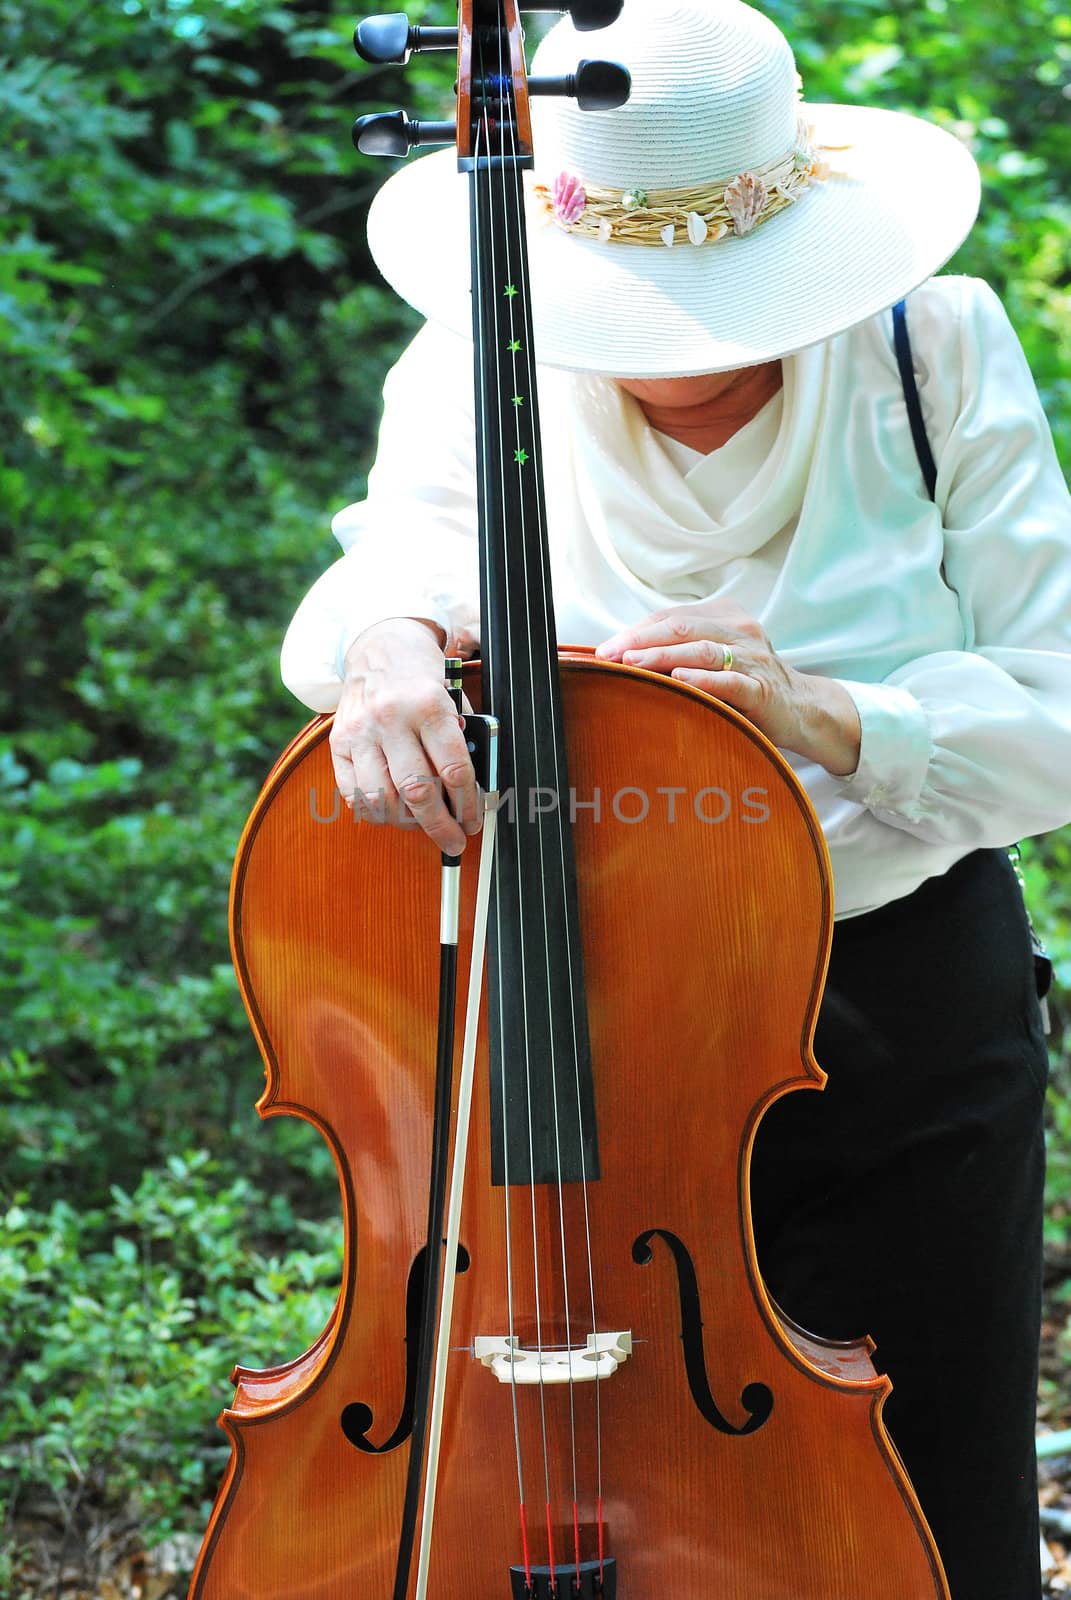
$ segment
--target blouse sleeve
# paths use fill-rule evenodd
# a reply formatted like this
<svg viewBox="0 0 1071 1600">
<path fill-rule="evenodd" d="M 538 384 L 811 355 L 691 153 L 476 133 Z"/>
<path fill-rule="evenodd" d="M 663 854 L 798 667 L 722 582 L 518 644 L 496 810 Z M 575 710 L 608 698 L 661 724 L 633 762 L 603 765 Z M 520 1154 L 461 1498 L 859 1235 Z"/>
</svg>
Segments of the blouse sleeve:
<svg viewBox="0 0 1071 1600">
<path fill-rule="evenodd" d="M 947 351 L 947 368 L 929 373 L 927 418 L 939 463 L 937 495 L 945 526 L 944 578 L 957 595 L 966 636 L 963 650 L 940 652 L 909 661 L 879 684 L 847 683 L 861 715 L 862 737 L 860 764 L 841 792 L 867 806 L 878 819 L 930 842 L 1000 846 L 1071 820 L 1071 503 L 1043 411 L 1021 348 L 996 295 L 982 282 L 964 279 L 958 338 L 920 318 L 916 340 L 921 349 Z"/>
<path fill-rule="evenodd" d="M 478 571 L 471 347 L 445 330 L 429 324 L 420 332 L 387 377 L 376 463 L 369 475 L 367 498 L 338 512 L 331 526 L 345 553 L 311 587 L 290 624 L 282 649 L 281 672 L 285 685 L 313 711 L 331 711 L 338 703 L 345 656 L 356 635 L 373 623 L 395 615 L 425 618 L 440 626 L 452 653 L 470 654 L 478 635 Z"/>
</svg>

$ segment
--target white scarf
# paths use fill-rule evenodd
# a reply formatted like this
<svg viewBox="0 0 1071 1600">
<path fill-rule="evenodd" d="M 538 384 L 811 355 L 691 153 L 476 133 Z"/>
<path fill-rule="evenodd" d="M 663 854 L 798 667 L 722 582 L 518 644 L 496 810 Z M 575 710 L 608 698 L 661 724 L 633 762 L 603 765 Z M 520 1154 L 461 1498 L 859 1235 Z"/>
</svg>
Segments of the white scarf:
<svg viewBox="0 0 1071 1600">
<path fill-rule="evenodd" d="M 649 608 L 737 591 L 752 559 L 781 536 L 791 534 L 802 505 L 816 437 L 816 413 L 822 402 L 828 346 L 821 345 L 784 361 L 784 392 L 725 446 L 683 471 L 660 435 L 650 428 L 638 403 L 612 380 L 558 373 L 543 391 L 544 427 L 549 419 L 557 437 L 546 453 L 552 519 L 562 545 L 577 553 L 588 540 L 624 584 Z"/>
</svg>

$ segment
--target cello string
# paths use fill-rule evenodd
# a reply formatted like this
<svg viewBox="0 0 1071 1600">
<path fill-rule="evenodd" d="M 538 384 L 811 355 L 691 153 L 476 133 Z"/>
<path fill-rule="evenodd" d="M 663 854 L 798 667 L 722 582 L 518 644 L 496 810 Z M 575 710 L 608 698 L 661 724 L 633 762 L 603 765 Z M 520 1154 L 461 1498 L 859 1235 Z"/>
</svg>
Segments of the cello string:
<svg viewBox="0 0 1071 1600">
<path fill-rule="evenodd" d="M 570 1286 L 568 1230 L 565 1217 L 557 1039 L 555 1023 L 555 989 L 551 981 L 550 946 L 550 920 L 547 887 L 552 868 L 547 859 L 545 828 L 541 821 L 537 834 L 544 947 L 544 966 L 550 1027 L 548 1041 L 550 1055 L 557 1208 L 562 1281 L 562 1301 L 565 1335 L 574 1559 L 578 1584 L 580 1577 L 576 1399 L 572 1355 L 574 1348 Z M 564 890 L 564 862 L 560 815 L 562 787 L 557 748 L 553 695 L 547 708 L 551 721 L 552 791 L 558 816 L 558 874 Z M 513 202 L 518 211 L 524 204 L 516 163 L 515 122 L 507 119 L 515 187 Z M 535 381 L 529 340 L 525 340 L 524 351 L 528 395 L 535 398 Z M 537 529 L 536 548 L 542 570 L 545 532 L 538 495 L 536 502 Z M 530 545 L 523 509 L 521 513 L 525 582 L 528 586 Z M 573 1076 L 579 1085 L 579 1070 L 574 1008 L 570 1030 L 573 1046 Z M 536 787 L 542 793 L 544 776 L 540 744 L 536 744 Z M 524 303 L 528 305 L 526 260 L 523 249 L 519 253 L 519 274 L 524 284 Z M 548 1488 L 548 1541 L 550 1565 L 554 1568 L 553 1539 Z M 541 587 L 543 615 L 547 615 L 548 593 L 543 572 Z M 554 670 L 550 662 L 549 637 L 544 632 L 547 672 Z M 518 363 L 514 355 L 514 388 L 520 390 L 516 380 Z M 506 172 L 503 165 L 502 180 L 505 207 Z M 513 282 L 513 263 L 509 261 L 507 274 Z M 583 1161 L 583 1128 L 580 1122 L 581 1157 Z M 530 679 L 534 685 L 534 664 L 530 661 Z M 565 933 L 567 952 L 569 947 L 568 920 Z M 515 434 L 520 445 L 519 416 Z M 570 962 L 569 980 L 571 994 L 572 978 Z M 569 903 L 563 892 L 562 905 Z M 534 698 L 531 712 L 535 721 Z"/>
<path fill-rule="evenodd" d="M 550 1515 L 550 1458 L 548 1440 L 541 1283 L 532 1109 L 531 1052 L 529 1034 L 525 1028 L 524 1048 L 529 1166 L 529 1193 L 540 1426 L 550 1565 L 554 1565 Z M 527 1015 L 529 990 L 522 861 L 522 825 L 511 828 L 515 849 L 522 1002 L 522 1015 Z M 516 657 L 512 611 L 509 601 L 512 562 L 503 559 L 506 611 L 507 650 L 513 720 L 510 732 L 514 756 L 517 700 L 513 667 Z M 502 367 L 500 341 L 496 335 L 494 352 L 496 385 L 495 425 L 499 430 L 500 457 L 502 468 L 502 532 L 505 539 L 507 524 L 505 461 L 506 442 L 501 425 Z M 507 123 L 509 106 L 505 85 L 509 83 L 502 48 L 504 23 L 499 0 L 497 91 L 507 102 Z M 499 281 L 495 248 L 496 229 L 492 225 L 488 230 L 491 253 L 491 280 L 497 288 Z M 508 227 L 502 228 L 506 254 L 504 287 L 513 287 Z M 519 536 L 523 557 L 527 550 L 523 493 L 519 493 L 520 521 Z M 507 296 L 511 346 L 516 344 L 513 294 Z M 526 614 L 530 615 L 527 562 L 522 558 L 522 577 Z M 493 213 L 495 184 L 489 168 L 487 186 L 489 211 Z M 542 894 L 544 933 L 544 971 L 546 967 L 547 923 L 544 889 Z M 481 76 L 486 90 L 488 75 L 481 47 Z M 506 214 L 503 159 L 498 166 L 503 175 L 503 220 Z M 536 747 L 536 782 L 539 778 L 538 743 Z M 514 803 L 517 803 L 516 776 L 513 771 Z M 518 438 L 516 464 L 520 468 L 520 442 Z M 505 1102 L 505 1062 L 503 1058 L 503 1098 Z M 530 703 L 529 712 L 533 727 L 535 707 Z M 531 642 L 529 629 L 528 654 L 531 671 Z M 485 92 L 485 117 L 490 96 Z M 514 423 L 519 432 L 519 416 Z"/>
<path fill-rule="evenodd" d="M 588 1181 L 584 1136 L 584 1117 L 579 1058 L 578 1002 L 574 989 L 574 967 L 570 925 L 567 918 L 565 926 L 566 957 L 569 987 L 569 1002 L 577 1114 L 577 1129 L 589 1305 L 592 1336 L 598 1331 L 594 1278 Z M 559 836 L 559 855 L 563 904 L 568 902 L 568 890 L 565 878 L 565 827 L 561 773 L 558 767 L 558 747 L 557 705 L 552 697 L 548 710 L 551 718 L 557 824 Z M 597 1375 L 595 1385 L 595 1422 L 597 1501 L 600 1526 L 603 1485 L 601 1394 L 601 1376 Z M 545 506 L 541 497 L 536 504 L 540 521 L 539 558 L 545 608 L 549 610 L 551 583 L 546 564 L 549 554 L 549 530 L 545 524 Z M 516 157 L 515 122 L 509 122 L 513 161 L 511 168 L 516 188 L 515 201 L 519 215 L 524 211 L 523 179 Z M 531 305 L 528 259 L 522 249 L 519 267 L 525 305 Z M 529 394 L 536 394 L 536 377 L 533 352 L 529 345 L 524 351 Z M 547 673 L 557 669 L 551 659 L 550 640 L 545 636 Z M 574 1435 L 573 1444 L 574 1520 L 576 1515 L 576 1456 Z M 565 1228 L 563 1216 L 561 1224 L 564 1258 Z"/>
<path fill-rule="evenodd" d="M 588 1184 L 584 1143 L 584 1121 L 579 1064 L 580 1050 L 579 1004 L 574 989 L 571 938 L 571 926 L 567 920 L 564 931 L 568 957 L 569 1007 L 574 1048 L 574 1071 L 577 1102 L 579 1147 L 578 1154 L 582 1176 L 587 1264 L 593 1333 L 597 1331 L 595 1312 L 594 1280 L 588 1208 Z M 558 765 L 558 709 L 553 699 L 548 708 L 554 738 L 552 746 L 556 792 L 560 799 L 555 811 L 558 826 L 561 861 L 563 901 L 568 899 L 568 887 L 565 880 L 565 823 L 561 800 L 562 790 L 561 775 Z M 537 506 L 541 536 L 538 548 L 542 589 L 548 613 L 552 587 L 546 561 L 549 550 L 549 531 L 545 521 L 545 506 L 540 501 Z M 521 252 L 520 271 L 526 303 L 531 304 L 528 256 Z M 533 353 L 530 347 L 525 353 L 529 391 L 535 393 L 536 379 Z M 519 211 L 524 207 L 523 179 L 518 165 L 513 170 L 517 193 L 516 202 Z M 544 640 L 548 670 L 556 666 L 549 649 L 549 637 Z M 510 133 L 512 139 L 516 126 L 511 124 Z"/>
<path fill-rule="evenodd" d="M 505 1080 L 505 1054 L 502 1050 L 500 1062 L 503 1157 L 506 1285 L 509 1338 L 515 1338 L 515 1310 L 512 1244 L 511 1185 L 509 1165 L 508 1102 Z M 481 253 L 485 230 L 480 214 L 483 186 L 490 192 L 490 176 L 482 187 L 480 166 L 481 146 L 485 160 L 490 158 L 488 107 L 485 100 L 483 113 L 477 124 L 474 152 L 475 162 L 473 180 L 476 214 L 473 248 L 476 256 L 474 277 L 479 311 L 475 327 L 484 329 L 483 276 Z M 515 1367 L 510 1363 L 511 1403 L 522 1537 L 526 1574 L 530 1585 L 530 1570 L 525 1509 L 526 1494 Z M 485 629 L 484 650 L 486 655 L 491 706 L 498 705 L 497 687 L 499 664 L 489 630 Z M 489 618 L 491 609 L 491 571 L 489 562 L 483 562 L 483 618 Z M 483 502 L 490 507 L 490 450 L 483 451 Z M 481 384 L 480 413 L 487 416 L 491 408 L 485 404 L 486 364 L 485 355 L 477 365 Z M 500 877 L 497 869 L 494 875 L 496 927 L 502 928 Z M 500 1042 L 505 1037 L 501 969 L 497 989 Z M 481 75 L 483 72 L 482 44 L 479 40 Z M 494 241 L 491 245 L 493 266 Z"/>
<path fill-rule="evenodd" d="M 543 966 L 550 1022 L 549 1039 L 558 1221 L 560 1247 L 569 1419 L 569 1453 L 571 1477 L 575 1560 L 579 1579 L 578 1524 L 578 1487 L 576 1399 L 572 1359 L 573 1342 L 567 1226 L 565 1217 L 559 1085 L 560 1067 L 554 1022 L 555 994 L 551 981 L 549 908 L 547 890 L 550 873 L 546 850 L 545 829 L 541 821 L 537 831 L 544 952 Z M 507 73 L 499 34 L 499 76 L 508 109 L 503 125 L 510 160 L 500 165 L 503 216 L 508 216 L 512 202 L 513 214 L 523 219 L 524 196 L 516 142 L 516 109 L 511 96 L 506 96 Z M 558 761 L 553 695 L 547 708 L 551 717 L 553 795 L 558 819 L 558 872 L 564 888 L 564 841 L 561 828 L 561 774 Z M 521 305 L 531 311 L 526 253 L 520 248 L 517 263 L 513 261 L 511 231 L 505 228 L 507 282 L 522 284 Z M 532 616 L 533 608 L 529 586 L 531 540 L 526 515 L 526 496 L 518 493 L 519 516 L 527 615 Z M 550 600 L 542 558 L 546 535 L 541 495 L 535 498 L 536 524 L 535 538 L 541 573 L 542 615 L 547 615 Z M 533 413 L 536 407 L 537 393 L 530 339 L 525 339 L 522 346 L 526 397 Z M 520 394 L 514 300 L 509 299 L 513 385 L 515 394 Z M 536 717 L 533 652 L 535 645 L 529 629 L 527 641 L 533 697 L 530 709 L 533 728 Z M 542 744 L 535 741 L 536 789 L 543 790 Z M 574 1010 L 569 1031 L 573 1042 L 574 1079 L 580 1082 Z M 521 410 L 515 406 L 514 436 L 519 460 L 522 445 Z M 549 634 L 543 631 L 544 664 L 549 676 L 557 667 L 551 660 Z M 507 186 L 507 166 L 512 180 L 512 195 Z M 548 1508 L 548 1543 L 552 1542 Z M 533 1251 L 538 1247 L 533 1225 Z M 531 1129 L 531 1107 L 529 1103 L 529 1125 Z M 563 892 L 562 905 L 568 904 Z"/>
</svg>

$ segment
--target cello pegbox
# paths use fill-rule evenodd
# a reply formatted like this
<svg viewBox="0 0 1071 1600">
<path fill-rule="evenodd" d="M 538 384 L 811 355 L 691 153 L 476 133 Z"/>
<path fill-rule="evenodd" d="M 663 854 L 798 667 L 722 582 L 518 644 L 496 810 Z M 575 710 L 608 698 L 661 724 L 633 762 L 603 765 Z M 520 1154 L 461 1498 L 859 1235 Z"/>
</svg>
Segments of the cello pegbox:
<svg viewBox="0 0 1071 1600">
<path fill-rule="evenodd" d="M 454 27 L 431 27 L 411 25 L 405 13 L 393 13 L 370 17 L 357 24 L 354 33 L 354 49 L 362 59 L 374 65 L 405 64 L 411 54 L 429 51 L 456 51 L 458 46 L 458 29 Z"/>
</svg>

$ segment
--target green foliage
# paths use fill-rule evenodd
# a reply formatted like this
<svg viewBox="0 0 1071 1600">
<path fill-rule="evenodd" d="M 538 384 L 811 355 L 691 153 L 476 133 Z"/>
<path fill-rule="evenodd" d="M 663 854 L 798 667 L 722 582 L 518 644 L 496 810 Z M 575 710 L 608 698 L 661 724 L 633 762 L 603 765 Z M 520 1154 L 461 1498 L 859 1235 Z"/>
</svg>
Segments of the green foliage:
<svg viewBox="0 0 1071 1600">
<path fill-rule="evenodd" d="M 414 57 L 403 78 L 358 66 L 348 43 L 355 17 L 325 0 L 0 0 L 0 430 L 0 627 L 5 669 L 0 682 L 0 1320 L 5 1330 L 0 1415 L 0 1588 L 13 1591 L 14 1550 L 42 1497 L 72 1538 L 98 1515 L 126 1514 L 150 1544 L 176 1527 L 200 1531 L 226 1448 L 213 1426 L 234 1360 L 257 1366 L 296 1355 L 321 1327 L 339 1269 L 338 1190 L 323 1142 L 286 1118 L 260 1128 L 250 1106 L 262 1076 L 228 962 L 224 921 L 229 861 L 259 781 L 302 717 L 276 679 L 277 642 L 299 594 L 332 556 L 328 511 L 359 493 L 371 451 L 382 372 L 413 322 L 376 280 L 363 242 L 362 209 L 382 171 L 351 152 L 346 126 L 356 111 L 404 101 L 412 115 L 444 115 L 454 68 L 448 57 Z M 767 9 L 796 41 L 809 95 L 925 111 L 973 143 L 986 179 L 984 217 L 954 266 L 986 276 L 1003 292 L 1042 387 L 1065 462 L 1071 461 L 1071 118 L 1071 28 L 1060 2 L 845 0 L 805 9 L 772 0 Z M 1024 854 L 1032 904 L 1066 984 L 1071 983 L 1071 844 L 1061 835 Z M 1051 1228 L 1058 1243 L 1071 1230 L 1070 1017 L 1057 1005 Z M 450 21 L 448 0 L 434 0 L 423 20 Z"/>
<path fill-rule="evenodd" d="M 297 1354 L 322 1322 L 340 1251 L 337 1191 L 326 1147 L 296 1122 L 259 1128 L 251 1106 L 262 1075 L 228 961 L 225 911 L 229 863 L 255 788 L 302 716 L 277 682 L 277 643 L 296 598 L 329 558 L 328 510 L 359 492 L 376 422 L 381 370 L 412 320 L 372 278 L 357 218 L 372 180 L 346 138 L 356 99 L 349 17 L 314 3 L 269 9 L 241 0 L 128 0 L 95 9 L 54 0 L 0 0 L 0 187 L 0 322 L 3 543 L 0 618 L 6 668 L 0 680 L 0 1181 L 0 1317 L 6 1330 L 0 1446 L 10 1545 L 43 1492 L 64 1517 L 98 1515 L 131 1501 L 150 1540 L 175 1523 L 202 1525 L 223 1449 L 213 1424 L 237 1356 L 254 1365 Z M 418 71 L 409 93 L 438 96 L 438 80 Z"/>
<path fill-rule="evenodd" d="M 220 1400 L 220 1377 L 238 1357 L 259 1364 L 282 1360 L 314 1340 L 327 1318 L 340 1268 L 334 1228 L 297 1219 L 284 1197 L 265 1198 L 246 1177 L 225 1178 L 204 1153 L 170 1156 L 160 1170 L 146 1170 L 133 1193 L 114 1184 L 106 1209 L 56 1198 L 46 1209 L 16 1198 L 7 1209 L 0 1255 L 0 1283 L 7 1335 L 0 1376 L 10 1403 L 0 1417 L 0 1509 L 25 1486 L 48 1486 L 63 1524 L 71 1526 L 93 1498 L 104 1494 L 139 1518 L 150 1508 L 157 1534 L 184 1525 L 193 1506 L 206 1516 L 229 1450 L 210 1426 Z"/>
<path fill-rule="evenodd" d="M 1065 470 L 1071 463 L 1071 21 L 1062 0 L 985 0 L 843 0 L 801 8 L 784 0 L 769 0 L 763 8 L 793 40 L 808 100 L 846 100 L 925 115 L 966 141 L 979 163 L 984 183 L 980 222 L 947 269 L 985 277 L 1001 294 L 1022 341 L 1050 417 Z"/>
</svg>

